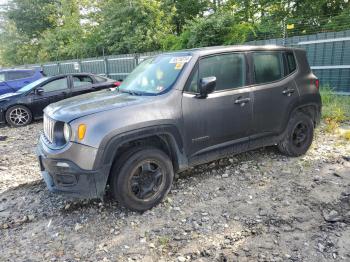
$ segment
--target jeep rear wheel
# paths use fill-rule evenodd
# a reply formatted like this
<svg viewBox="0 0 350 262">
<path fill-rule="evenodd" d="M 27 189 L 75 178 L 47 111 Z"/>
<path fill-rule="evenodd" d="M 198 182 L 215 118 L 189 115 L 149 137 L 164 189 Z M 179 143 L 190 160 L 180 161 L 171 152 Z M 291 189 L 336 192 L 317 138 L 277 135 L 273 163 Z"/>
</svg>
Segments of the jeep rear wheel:
<svg viewBox="0 0 350 262">
<path fill-rule="evenodd" d="M 31 123 L 32 121 L 32 114 L 30 110 L 27 107 L 19 105 L 17 105 L 10 108 L 6 111 L 6 115 L 5 115 L 7 123 L 13 127 L 18 127 L 27 125 Z"/>
<path fill-rule="evenodd" d="M 284 154 L 291 156 L 299 156 L 305 154 L 311 145 L 312 144 L 314 129 L 314 125 L 312 119 L 307 115 L 301 112 L 296 112 L 291 118 L 289 122 L 283 139 L 278 145 L 279 150 Z"/>
<path fill-rule="evenodd" d="M 171 161 L 167 155 L 159 149 L 146 147 L 139 147 L 131 150 L 124 154 L 113 168 L 110 186 L 114 197 L 124 206 L 132 210 L 141 212 L 150 209 L 160 203 L 170 190 L 174 175 Z"/>
</svg>

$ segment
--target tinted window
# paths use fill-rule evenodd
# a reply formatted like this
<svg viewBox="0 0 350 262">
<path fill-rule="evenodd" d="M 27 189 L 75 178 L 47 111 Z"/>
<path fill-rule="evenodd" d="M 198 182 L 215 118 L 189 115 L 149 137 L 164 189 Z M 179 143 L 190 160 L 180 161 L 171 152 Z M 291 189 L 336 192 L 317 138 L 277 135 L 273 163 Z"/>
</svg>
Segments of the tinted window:
<svg viewBox="0 0 350 262">
<path fill-rule="evenodd" d="M 6 81 L 5 80 L 5 74 L 4 73 L 0 73 L 0 82 Z"/>
<path fill-rule="evenodd" d="M 280 79 L 283 78 L 282 61 L 281 63 L 282 59 L 281 53 L 275 52 L 276 53 L 258 52 L 257 53 L 253 53 L 253 60 L 255 75 L 255 82 L 258 84 L 272 82 Z"/>
<path fill-rule="evenodd" d="M 287 60 L 287 65 L 289 74 L 290 73 L 294 72 L 296 69 L 296 63 L 295 58 L 293 53 L 288 53 L 286 54 Z"/>
<path fill-rule="evenodd" d="M 92 85 L 93 81 L 91 77 L 87 76 L 73 76 L 73 86 L 76 87 Z"/>
<path fill-rule="evenodd" d="M 42 86 L 45 92 L 50 92 L 54 91 L 63 90 L 68 88 L 67 80 L 66 76 L 65 78 L 61 78 L 56 80 L 54 80 Z"/>
<path fill-rule="evenodd" d="M 245 86 L 245 59 L 244 54 L 234 53 L 230 54 L 218 55 L 209 57 L 201 59 L 199 63 L 199 71 L 194 73 L 191 80 L 187 90 L 191 92 L 198 92 L 198 86 L 197 84 L 199 79 L 212 76 L 216 77 L 217 81 L 215 90 L 217 91 L 230 89 Z"/>
<path fill-rule="evenodd" d="M 33 71 L 27 70 L 29 71 L 11 71 L 7 72 L 7 80 L 14 80 L 19 79 L 28 78 L 34 75 L 34 71 Z"/>
</svg>

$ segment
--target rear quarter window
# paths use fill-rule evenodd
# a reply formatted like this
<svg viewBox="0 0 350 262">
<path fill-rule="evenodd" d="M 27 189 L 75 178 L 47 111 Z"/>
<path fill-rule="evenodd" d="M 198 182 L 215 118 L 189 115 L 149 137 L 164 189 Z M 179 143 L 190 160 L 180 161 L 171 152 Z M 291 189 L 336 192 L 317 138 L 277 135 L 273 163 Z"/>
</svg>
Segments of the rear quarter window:
<svg viewBox="0 0 350 262">
<path fill-rule="evenodd" d="M 286 54 L 287 66 L 288 72 L 289 74 L 294 72 L 296 69 L 296 62 L 294 54 L 291 52 L 287 52 Z"/>
<path fill-rule="evenodd" d="M 254 52 L 252 55 L 253 60 L 254 72 L 255 83 L 258 84 L 268 83 L 280 80 L 284 77 L 282 58 L 282 52 Z"/>
<path fill-rule="evenodd" d="M 100 83 L 108 81 L 107 80 L 107 78 L 102 77 L 98 76 L 94 76 L 96 81 Z"/>
</svg>

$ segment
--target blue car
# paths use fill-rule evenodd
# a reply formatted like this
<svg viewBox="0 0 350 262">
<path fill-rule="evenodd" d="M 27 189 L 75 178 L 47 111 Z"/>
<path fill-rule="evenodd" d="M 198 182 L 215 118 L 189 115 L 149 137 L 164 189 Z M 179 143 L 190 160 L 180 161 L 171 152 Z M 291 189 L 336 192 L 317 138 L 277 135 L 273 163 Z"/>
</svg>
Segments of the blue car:
<svg viewBox="0 0 350 262">
<path fill-rule="evenodd" d="M 43 77 L 43 72 L 39 69 L 7 69 L 3 70 L 0 70 L 0 95 L 1 95 L 8 93 L 13 93 L 25 86 Z"/>
</svg>

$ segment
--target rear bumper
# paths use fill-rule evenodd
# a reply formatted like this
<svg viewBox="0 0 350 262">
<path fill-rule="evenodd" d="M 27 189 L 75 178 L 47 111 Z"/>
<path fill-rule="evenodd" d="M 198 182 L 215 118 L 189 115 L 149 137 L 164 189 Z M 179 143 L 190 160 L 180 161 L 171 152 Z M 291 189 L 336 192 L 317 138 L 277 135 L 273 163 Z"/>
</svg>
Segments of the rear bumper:
<svg viewBox="0 0 350 262">
<path fill-rule="evenodd" d="M 48 188 L 52 192 L 66 194 L 73 197 L 92 199 L 93 198 L 101 198 L 103 197 L 108 176 L 108 172 L 109 168 L 107 166 L 97 170 L 89 170 L 83 169 L 69 159 L 65 158 L 52 158 L 58 155 L 51 154 L 44 149 L 40 142 L 36 150 L 42 176 Z"/>
</svg>

